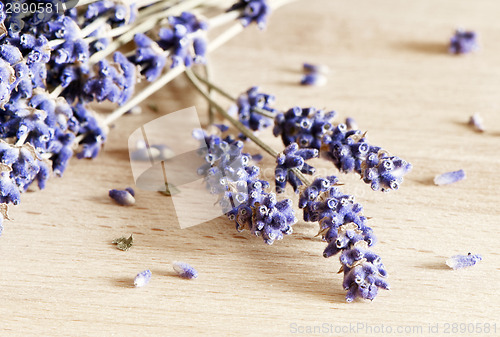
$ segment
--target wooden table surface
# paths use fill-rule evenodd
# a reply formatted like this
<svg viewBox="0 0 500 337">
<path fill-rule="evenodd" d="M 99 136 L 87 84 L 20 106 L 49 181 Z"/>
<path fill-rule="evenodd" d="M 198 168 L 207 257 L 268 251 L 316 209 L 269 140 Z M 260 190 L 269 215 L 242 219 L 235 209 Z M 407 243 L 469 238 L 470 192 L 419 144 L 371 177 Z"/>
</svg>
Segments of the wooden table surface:
<svg viewBox="0 0 500 337">
<path fill-rule="evenodd" d="M 206 121 L 206 105 L 183 77 L 175 80 L 150 99 L 161 108 L 157 114 L 145 107 L 142 115 L 125 116 L 116 123 L 101 155 L 93 161 L 73 159 L 63 178 L 53 178 L 45 190 L 25 193 L 21 205 L 11 208 L 11 217 L 0 239 L 0 336 L 86 336 L 303 335 L 374 336 L 387 334 L 397 336 L 477 335 L 500 336 L 499 188 L 500 184 L 500 3 L 495 0 L 431 0 L 409 1 L 383 0 L 316 0 L 295 2 L 275 12 L 265 33 L 252 27 L 210 55 L 215 81 L 236 95 L 254 84 L 277 96 L 276 107 L 311 106 L 337 110 L 341 122 L 347 115 L 356 119 L 361 129 L 368 130 L 370 141 L 411 162 L 414 168 L 398 191 L 385 194 L 373 191 L 354 175 L 340 175 L 345 193 L 355 194 L 380 242 L 375 247 L 388 269 L 391 291 L 381 291 L 375 300 L 345 303 L 338 258 L 323 259 L 322 254 L 325 244 L 315 237 L 318 225 L 298 221 L 291 236 L 270 246 L 246 232 L 238 233 L 224 216 L 188 229 L 179 229 L 171 200 L 157 193 L 138 190 L 135 207 L 117 207 L 107 196 L 108 189 L 134 186 L 128 155 L 128 135 L 144 123 L 171 112 L 195 105 L 202 121 Z M 482 50 L 472 55 L 454 56 L 447 54 L 447 42 L 457 26 L 478 31 Z M 325 64 L 331 68 L 326 87 L 303 87 L 299 85 L 303 61 Z M 444 263 L 448 257 L 469 252 L 482 254 L 485 259 L 473 268 L 453 272 Z M 174 260 L 187 261 L 197 268 L 200 277 L 190 282 L 174 276 L 170 263 Z M 449 186 L 433 186 L 432 179 L 437 173 L 465 169 L 468 179 Z M 133 233 L 136 245 L 128 252 L 119 251 L 110 243 L 115 237 Z M 478 134 L 465 124 L 475 111 L 482 114 L 488 131 Z M 154 273 L 151 283 L 145 288 L 133 288 L 133 277 L 148 267 Z M 313 163 L 323 172 L 339 173 L 330 163 L 317 160 Z M 279 150 L 283 146 L 268 130 L 260 136 Z M 267 155 L 261 165 L 271 167 L 274 161 Z"/>
</svg>

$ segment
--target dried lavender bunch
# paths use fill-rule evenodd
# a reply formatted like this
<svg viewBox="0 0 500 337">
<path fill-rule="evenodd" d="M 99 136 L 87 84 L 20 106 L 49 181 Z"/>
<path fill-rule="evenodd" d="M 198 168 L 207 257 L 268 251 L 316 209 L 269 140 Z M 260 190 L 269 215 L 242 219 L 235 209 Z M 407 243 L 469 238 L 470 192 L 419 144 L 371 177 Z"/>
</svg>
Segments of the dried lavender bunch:
<svg viewBox="0 0 500 337">
<path fill-rule="evenodd" d="M 62 175 L 75 151 L 78 158 L 93 158 L 98 155 L 107 137 L 108 129 L 107 125 L 157 90 L 180 73 L 163 69 L 178 68 L 204 62 L 208 46 L 204 36 L 209 24 L 187 11 L 202 4 L 194 0 L 175 3 L 162 0 L 148 6 L 139 1 L 118 2 L 105 0 L 86 3 L 76 7 L 76 1 L 68 1 L 54 10 L 47 10 L 63 2 L 51 0 L 41 3 L 46 11 L 6 13 L 4 2 L 0 3 L 0 125 L 1 153 L 0 206 L 19 203 L 21 193 L 37 180 L 39 188 L 43 188 L 51 174 Z M 88 105 L 93 102 L 101 102 L 106 100 L 115 103 L 120 107 L 103 121 Z M 209 21 L 216 27 L 234 20 L 236 16 L 223 13 Z M 125 55 L 116 49 L 132 40 L 136 41 L 136 48 L 132 54 Z M 154 82 L 142 92 L 135 94 L 135 85 L 143 77 Z M 222 44 L 237 33 L 233 30 L 219 36 L 215 46 Z M 29 0 L 14 2 L 28 5 L 36 2 Z M 235 9 L 234 14 L 243 13 L 244 9 Z"/>
<path fill-rule="evenodd" d="M 198 169 L 198 174 L 204 176 L 208 188 L 211 194 L 218 195 L 220 199 L 219 204 L 230 220 L 235 222 L 236 228 L 239 232 L 246 229 L 256 236 L 262 236 L 265 243 L 270 244 L 292 233 L 292 227 L 297 221 L 292 207 L 292 201 L 288 199 L 278 201 L 274 193 L 269 193 L 265 191 L 269 186 L 269 182 L 259 179 L 260 168 L 250 164 L 251 155 L 242 152 L 244 143 L 229 136 L 224 138 L 214 135 L 209 135 L 201 130 L 196 130 L 192 135 L 203 144 L 199 154 L 205 158 L 206 164 Z"/>
</svg>

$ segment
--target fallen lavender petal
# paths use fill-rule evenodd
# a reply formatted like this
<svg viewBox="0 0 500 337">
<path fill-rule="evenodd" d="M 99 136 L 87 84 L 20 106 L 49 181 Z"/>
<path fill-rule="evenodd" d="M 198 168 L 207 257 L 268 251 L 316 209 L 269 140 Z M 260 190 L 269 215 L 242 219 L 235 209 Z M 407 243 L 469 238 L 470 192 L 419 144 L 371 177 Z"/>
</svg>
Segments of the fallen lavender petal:
<svg viewBox="0 0 500 337">
<path fill-rule="evenodd" d="M 484 123 L 482 117 L 478 114 L 480 113 L 476 113 L 470 117 L 468 124 L 474 127 L 475 130 L 479 132 L 484 132 L 485 130 Z"/>
<path fill-rule="evenodd" d="M 466 176 L 465 171 L 461 169 L 461 170 L 456 171 L 448 172 L 435 176 L 434 180 L 434 184 L 437 185 L 444 185 L 451 184 L 457 182 L 466 178 Z"/>
<path fill-rule="evenodd" d="M 183 278 L 192 279 L 197 278 L 198 274 L 198 273 L 193 267 L 186 263 L 182 262 L 173 262 L 173 268 L 176 273 L 181 277 Z"/>
<path fill-rule="evenodd" d="M 119 190 L 113 189 L 109 191 L 109 195 L 114 201 L 120 205 L 125 206 L 130 206 L 134 204 L 135 204 L 135 199 L 133 195 L 133 190 L 131 191 L 130 192 L 128 187 L 126 190 Z"/>
<path fill-rule="evenodd" d="M 455 255 L 446 260 L 446 264 L 451 268 L 455 270 L 473 266 L 478 262 L 482 260 L 482 256 L 478 254 L 474 254 L 469 253 L 468 255 Z"/>
<path fill-rule="evenodd" d="M 148 284 L 152 276 L 152 274 L 150 270 L 149 269 L 137 274 L 137 275 L 134 280 L 134 286 L 137 287 L 142 287 Z"/>
<path fill-rule="evenodd" d="M 300 83 L 302 85 L 318 86 L 322 86 L 326 85 L 327 81 L 327 77 L 319 73 L 315 73 L 311 73 L 304 75 Z"/>
</svg>

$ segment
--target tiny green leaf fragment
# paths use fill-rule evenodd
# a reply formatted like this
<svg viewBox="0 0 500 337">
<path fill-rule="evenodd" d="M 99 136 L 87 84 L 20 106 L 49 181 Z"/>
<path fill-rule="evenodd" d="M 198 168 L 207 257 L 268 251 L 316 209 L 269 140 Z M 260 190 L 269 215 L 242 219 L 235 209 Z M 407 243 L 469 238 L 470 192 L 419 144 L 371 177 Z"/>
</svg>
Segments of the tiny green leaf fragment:
<svg viewBox="0 0 500 337">
<path fill-rule="evenodd" d="M 157 105 L 155 104 L 148 104 L 147 107 L 154 112 L 158 112 L 159 110 Z"/>
<path fill-rule="evenodd" d="M 118 249 L 125 251 L 129 250 L 132 247 L 133 243 L 133 235 L 131 234 L 128 238 L 124 236 L 116 239 L 111 242 L 114 244 L 116 244 Z"/>
</svg>

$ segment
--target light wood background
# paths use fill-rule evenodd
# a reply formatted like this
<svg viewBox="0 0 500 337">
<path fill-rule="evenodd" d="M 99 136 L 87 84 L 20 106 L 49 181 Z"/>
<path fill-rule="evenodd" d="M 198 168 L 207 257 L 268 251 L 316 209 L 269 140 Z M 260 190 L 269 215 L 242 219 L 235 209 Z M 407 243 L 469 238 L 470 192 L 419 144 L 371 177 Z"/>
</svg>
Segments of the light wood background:
<svg viewBox="0 0 500 337">
<path fill-rule="evenodd" d="M 252 27 L 211 55 L 216 81 L 235 95 L 254 84 L 277 96 L 277 107 L 308 106 L 338 110 L 341 122 L 347 115 L 355 118 L 362 130 L 368 130 L 370 141 L 410 161 L 414 167 L 399 191 L 386 194 L 373 192 L 354 175 L 341 175 L 345 192 L 355 194 L 380 241 L 376 247 L 388 270 L 392 291 L 381 291 L 376 300 L 345 303 L 338 258 L 323 259 L 324 243 L 315 237 L 317 224 L 298 222 L 292 236 L 269 246 L 246 232 L 238 234 L 224 217 L 187 229 L 178 228 L 171 200 L 157 193 L 138 190 L 136 206 L 127 208 L 114 205 L 107 195 L 108 189 L 134 186 L 128 157 L 127 138 L 141 124 L 168 113 L 195 105 L 202 120 L 206 120 L 206 105 L 182 77 L 148 100 L 159 105 L 158 114 L 144 107 L 143 115 L 125 117 L 117 122 L 100 157 L 92 161 L 73 159 L 64 177 L 52 179 L 45 190 L 25 193 L 19 206 L 10 208 L 14 221 L 6 222 L 0 245 L 0 336 L 98 336 L 291 335 L 315 326 L 330 329 L 323 335 L 376 336 L 377 329 L 391 327 L 393 336 L 500 335 L 499 187 L 500 183 L 500 2 L 493 0 L 431 0 L 409 1 L 383 0 L 316 0 L 296 2 L 275 12 L 265 33 Z M 473 55 L 455 56 L 447 55 L 447 42 L 457 26 L 478 31 L 482 49 Z M 303 87 L 299 85 L 303 61 L 328 65 L 332 69 L 325 87 Z M 485 260 L 469 270 L 451 271 L 444 263 L 450 255 L 481 252 Z M 464 169 L 468 179 L 450 186 L 436 187 L 431 182 L 436 173 Z M 172 260 L 188 261 L 199 270 L 199 279 L 189 281 L 175 277 L 171 268 Z M 451 325 L 446 335 L 446 324 L 496 324 L 496 333 L 453 333 Z M 137 243 L 129 252 L 119 251 L 110 243 L 115 237 L 133 233 Z M 488 130 L 484 134 L 476 133 L 465 124 L 472 113 L 481 112 Z M 133 276 L 148 267 L 154 274 L 148 287 L 133 289 Z M 328 162 L 314 162 L 321 171 L 337 175 L 337 170 Z M 260 135 L 277 149 L 283 146 L 268 130 Z M 361 329 L 354 332 L 334 333 L 353 324 Z M 273 160 L 267 156 L 261 166 L 273 166 Z M 429 325 L 438 325 L 438 333 L 429 333 Z M 403 330 L 422 326 L 412 334 Z M 357 325 L 371 325 L 373 331 Z"/>
</svg>

